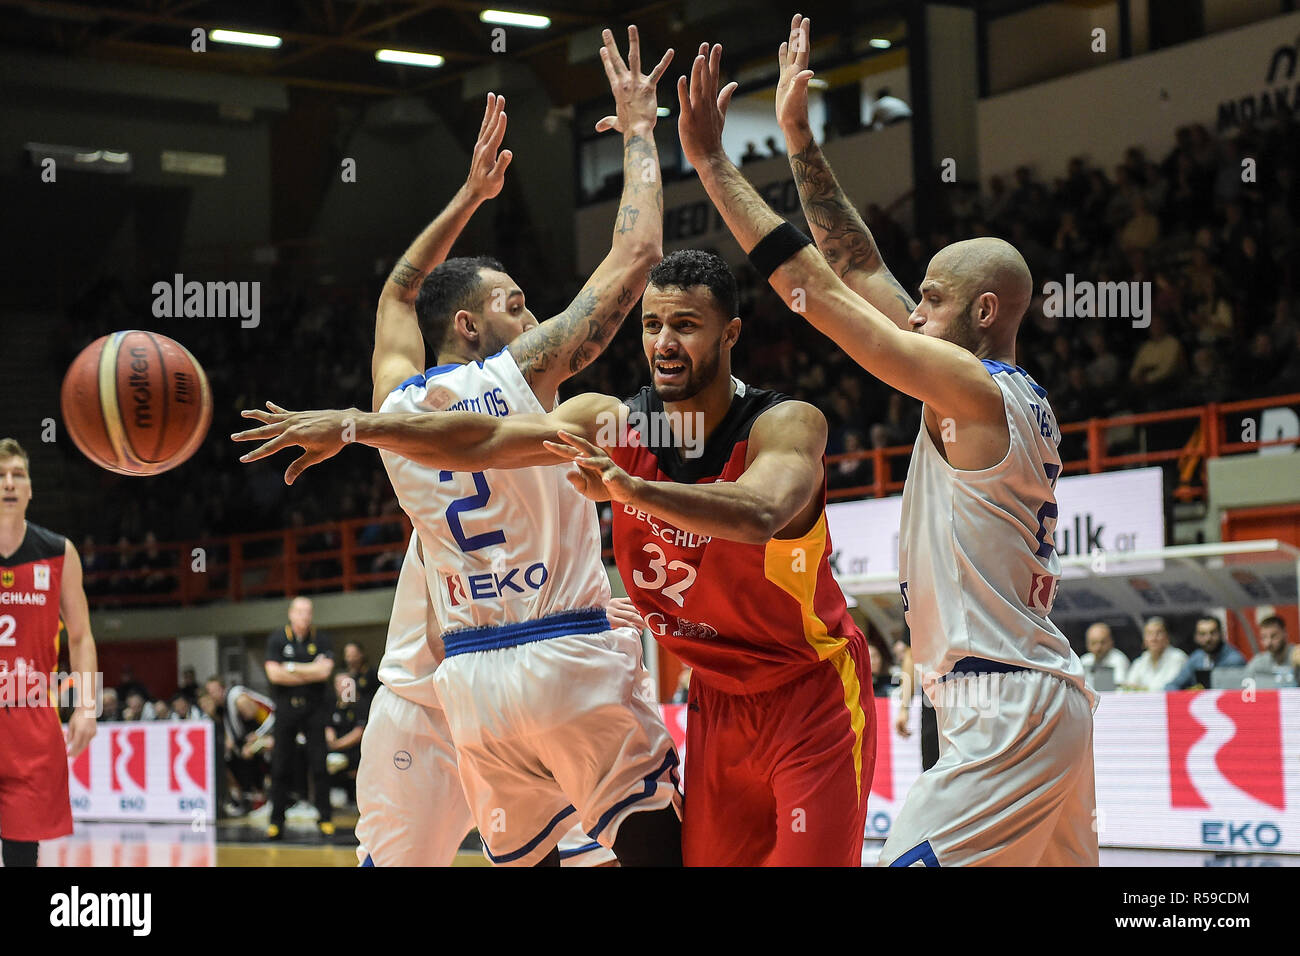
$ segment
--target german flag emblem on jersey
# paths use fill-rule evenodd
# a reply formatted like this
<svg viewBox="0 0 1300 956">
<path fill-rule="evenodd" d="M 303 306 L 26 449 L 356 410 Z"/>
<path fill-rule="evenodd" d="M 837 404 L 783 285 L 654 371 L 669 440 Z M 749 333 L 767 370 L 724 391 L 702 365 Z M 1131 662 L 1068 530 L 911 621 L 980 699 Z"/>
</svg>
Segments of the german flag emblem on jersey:
<svg viewBox="0 0 1300 956">
<path fill-rule="evenodd" d="M 15 582 L 15 574 L 13 570 L 9 569 L 6 569 L 0 572 L 0 585 L 6 588 L 9 588 L 13 586 Z"/>
</svg>

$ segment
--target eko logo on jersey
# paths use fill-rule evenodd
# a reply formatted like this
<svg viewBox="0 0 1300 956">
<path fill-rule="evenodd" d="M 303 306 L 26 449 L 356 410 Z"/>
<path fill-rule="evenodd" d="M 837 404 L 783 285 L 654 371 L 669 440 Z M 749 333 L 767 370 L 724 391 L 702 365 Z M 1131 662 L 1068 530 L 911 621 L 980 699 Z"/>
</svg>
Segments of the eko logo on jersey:
<svg viewBox="0 0 1300 956">
<path fill-rule="evenodd" d="M 466 575 L 455 572 L 442 571 L 441 575 L 450 606 L 459 606 L 474 601 L 511 597 L 538 591 L 549 577 L 549 571 L 544 562 L 539 561 L 522 568 L 518 567 Z"/>
</svg>

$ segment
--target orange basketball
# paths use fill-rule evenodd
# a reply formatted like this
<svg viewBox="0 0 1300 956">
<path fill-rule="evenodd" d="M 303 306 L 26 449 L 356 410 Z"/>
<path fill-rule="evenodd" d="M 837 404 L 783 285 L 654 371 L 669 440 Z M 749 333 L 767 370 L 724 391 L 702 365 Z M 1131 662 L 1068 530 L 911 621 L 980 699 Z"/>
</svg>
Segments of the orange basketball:
<svg viewBox="0 0 1300 956">
<path fill-rule="evenodd" d="M 61 404 L 65 427 L 79 449 L 97 465 L 119 474 L 144 476 L 162 473 L 183 463 L 197 450 L 207 433 L 212 415 L 212 400 L 205 371 L 187 349 L 169 337 L 146 331 L 119 331 L 100 338 L 84 349 L 71 365 L 62 383 Z"/>
</svg>

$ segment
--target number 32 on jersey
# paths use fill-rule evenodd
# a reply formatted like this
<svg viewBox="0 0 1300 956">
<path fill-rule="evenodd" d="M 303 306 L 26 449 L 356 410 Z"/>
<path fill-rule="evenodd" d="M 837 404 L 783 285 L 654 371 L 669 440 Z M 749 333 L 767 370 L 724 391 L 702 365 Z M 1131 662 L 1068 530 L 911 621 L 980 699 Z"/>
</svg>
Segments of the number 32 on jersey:
<svg viewBox="0 0 1300 956">
<path fill-rule="evenodd" d="M 686 562 L 679 560 L 667 561 L 667 556 L 658 544 L 651 542 L 644 545 L 643 550 L 651 556 L 648 575 L 640 570 L 635 570 L 631 577 L 636 587 L 646 591 L 659 591 L 680 607 L 684 606 L 684 592 L 694 584 L 696 576 L 696 569 Z M 685 572 L 680 577 L 674 572 Z M 670 576 L 675 580 L 668 584 Z"/>
</svg>

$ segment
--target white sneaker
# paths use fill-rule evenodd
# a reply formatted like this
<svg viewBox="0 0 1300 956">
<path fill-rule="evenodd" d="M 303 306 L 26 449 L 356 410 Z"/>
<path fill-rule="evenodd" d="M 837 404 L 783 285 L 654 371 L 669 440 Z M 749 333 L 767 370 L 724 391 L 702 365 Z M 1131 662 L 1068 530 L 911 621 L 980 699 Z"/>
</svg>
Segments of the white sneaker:
<svg viewBox="0 0 1300 956">
<path fill-rule="evenodd" d="M 319 819 L 319 811 L 312 805 L 304 801 L 299 801 L 287 810 L 285 816 L 287 822 L 300 823 L 316 823 Z"/>
<path fill-rule="evenodd" d="M 331 807 L 335 809 L 342 809 L 348 807 L 348 795 L 346 790 L 341 788 L 332 788 L 330 792 L 330 799 Z"/>
</svg>

